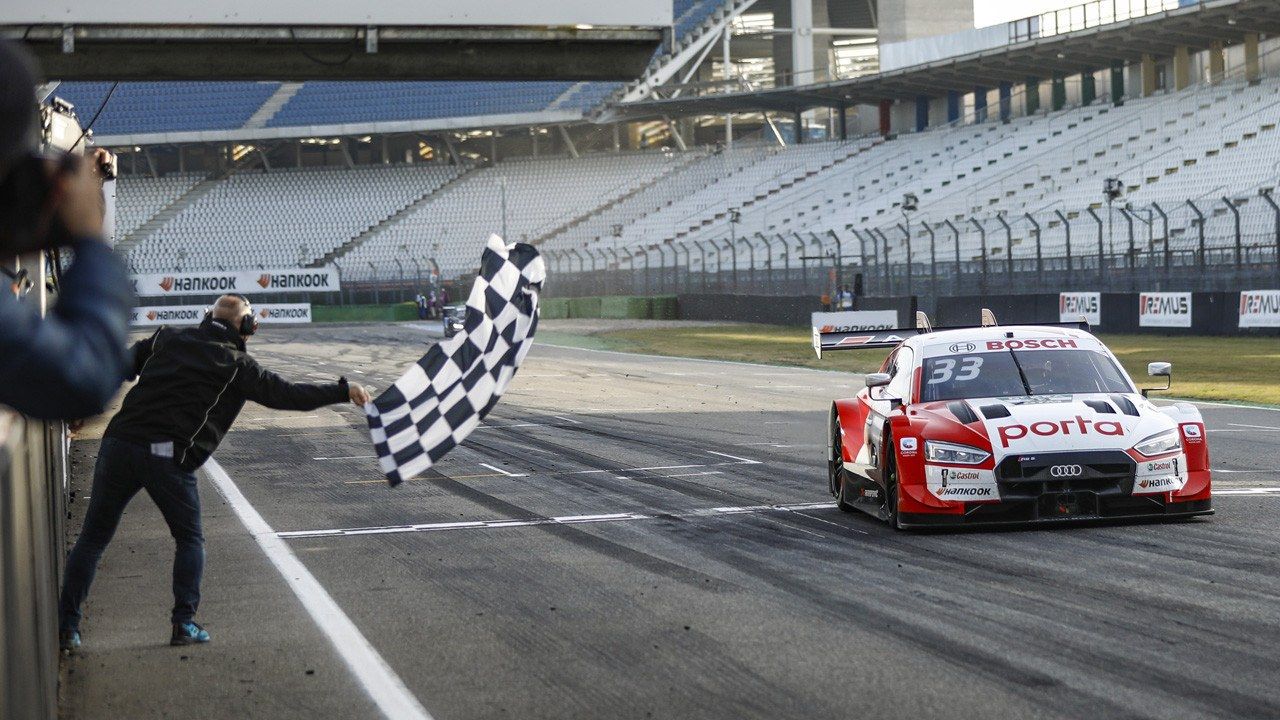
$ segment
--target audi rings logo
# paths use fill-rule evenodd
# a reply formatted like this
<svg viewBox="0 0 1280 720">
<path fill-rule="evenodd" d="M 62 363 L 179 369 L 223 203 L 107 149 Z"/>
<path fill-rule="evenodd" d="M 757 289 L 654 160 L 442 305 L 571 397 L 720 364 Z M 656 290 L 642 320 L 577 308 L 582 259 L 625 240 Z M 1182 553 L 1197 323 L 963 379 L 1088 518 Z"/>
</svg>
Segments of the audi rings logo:
<svg viewBox="0 0 1280 720">
<path fill-rule="evenodd" d="M 973 343 L 965 343 L 959 343 L 953 344 L 948 348 L 951 353 L 955 354 L 972 352 L 977 349 Z"/>
<path fill-rule="evenodd" d="M 1057 478 L 1080 477 L 1083 473 L 1083 468 L 1079 465 L 1071 464 L 1073 465 L 1057 465 L 1049 467 L 1049 473 L 1051 477 Z"/>
</svg>

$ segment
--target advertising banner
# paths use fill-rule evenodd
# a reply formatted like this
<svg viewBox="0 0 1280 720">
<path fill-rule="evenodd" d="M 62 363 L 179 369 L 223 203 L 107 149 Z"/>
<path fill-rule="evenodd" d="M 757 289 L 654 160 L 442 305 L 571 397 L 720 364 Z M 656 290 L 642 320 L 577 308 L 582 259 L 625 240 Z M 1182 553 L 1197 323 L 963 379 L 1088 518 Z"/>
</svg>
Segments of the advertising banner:
<svg viewBox="0 0 1280 720">
<path fill-rule="evenodd" d="M 183 306 L 145 306 L 133 308 L 130 324 L 137 327 L 166 325 L 177 326 L 199 324 L 203 319 L 208 307 L 203 305 L 185 305 Z M 253 305 L 259 324 L 286 323 L 311 323 L 311 305 L 307 303 L 286 303 Z"/>
<path fill-rule="evenodd" d="M 898 313 L 894 310 L 870 311 L 813 312 L 811 318 L 812 327 L 817 328 L 824 332 L 851 332 L 894 329 L 901 327 L 898 323 Z"/>
<path fill-rule="evenodd" d="M 1191 328 L 1192 312 L 1192 294 L 1188 292 L 1145 292 L 1139 294 L 1139 305 L 1138 309 L 1139 327 L 1162 327 Z"/>
<path fill-rule="evenodd" d="M 190 273 L 156 273 L 135 275 L 131 278 L 135 292 L 140 297 L 188 296 L 193 295 L 214 296 L 227 293 L 242 293 L 252 298 L 256 295 L 287 292 L 335 292 L 340 290 L 338 273 L 334 267 L 322 268 L 200 272 Z"/>
<path fill-rule="evenodd" d="M 1101 325 L 1101 294 L 1097 292 L 1061 292 L 1059 298 L 1060 322 L 1078 322 L 1080 318 L 1084 317 L 1091 327 L 1097 327 Z"/>
<path fill-rule="evenodd" d="M 1240 292 L 1239 317 L 1239 328 L 1254 328 L 1265 327 L 1269 328 L 1280 327 L 1280 290 L 1252 290 Z"/>
</svg>

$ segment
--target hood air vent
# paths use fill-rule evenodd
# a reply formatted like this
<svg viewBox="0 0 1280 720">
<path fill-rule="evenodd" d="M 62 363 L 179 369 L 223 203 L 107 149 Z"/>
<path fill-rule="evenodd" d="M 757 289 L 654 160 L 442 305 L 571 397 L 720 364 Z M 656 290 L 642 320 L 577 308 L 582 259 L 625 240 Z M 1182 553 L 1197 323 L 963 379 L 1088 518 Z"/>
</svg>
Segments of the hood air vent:
<svg viewBox="0 0 1280 720">
<path fill-rule="evenodd" d="M 978 417 L 967 403 L 962 401 L 953 401 L 948 404 L 948 410 L 962 423 L 967 425 L 977 421 Z"/>
<path fill-rule="evenodd" d="M 1111 399 L 1124 414 L 1135 417 L 1139 417 L 1140 413 L 1134 403 L 1129 399 L 1121 395 L 1112 395 Z"/>
<path fill-rule="evenodd" d="M 1012 416 L 1007 407 L 1001 404 L 984 405 L 981 409 L 983 416 L 988 419 L 995 419 L 1008 417 Z"/>
<path fill-rule="evenodd" d="M 1105 401 L 1101 400 L 1083 400 L 1084 403 L 1096 412 L 1102 414 L 1115 414 L 1116 411 L 1114 407 Z"/>
</svg>

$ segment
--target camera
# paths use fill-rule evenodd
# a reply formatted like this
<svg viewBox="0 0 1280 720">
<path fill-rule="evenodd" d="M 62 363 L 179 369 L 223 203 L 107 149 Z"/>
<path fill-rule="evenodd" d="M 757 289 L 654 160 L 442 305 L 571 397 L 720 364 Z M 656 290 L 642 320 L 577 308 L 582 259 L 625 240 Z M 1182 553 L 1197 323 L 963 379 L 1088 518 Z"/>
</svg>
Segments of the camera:
<svg viewBox="0 0 1280 720">
<path fill-rule="evenodd" d="M 77 157 L 85 155 L 87 134 L 82 130 L 71 104 L 56 98 L 39 108 L 39 148 L 18 154 L 10 163 L 8 170 L 0 180 L 0 255 L 18 255 L 64 245 L 72 240 L 57 218 L 55 190 L 59 176 L 73 172 Z M 99 175 L 106 181 L 114 181 L 117 169 L 115 155 L 103 153 L 97 159 Z M 104 213 L 109 194 L 104 187 Z"/>
</svg>

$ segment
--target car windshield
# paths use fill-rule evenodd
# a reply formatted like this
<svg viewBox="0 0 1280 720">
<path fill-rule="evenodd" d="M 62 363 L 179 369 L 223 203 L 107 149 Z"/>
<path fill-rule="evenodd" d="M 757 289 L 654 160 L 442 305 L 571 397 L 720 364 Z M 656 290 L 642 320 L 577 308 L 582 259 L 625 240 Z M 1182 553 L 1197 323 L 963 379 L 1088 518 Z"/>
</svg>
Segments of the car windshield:
<svg viewBox="0 0 1280 720">
<path fill-rule="evenodd" d="M 921 378 L 921 400 L 925 402 L 971 398 L 1086 393 L 1131 393 L 1129 384 L 1110 358 L 1098 352 L 1075 349 L 1038 349 L 988 352 L 927 358 L 924 362 Z"/>
</svg>

